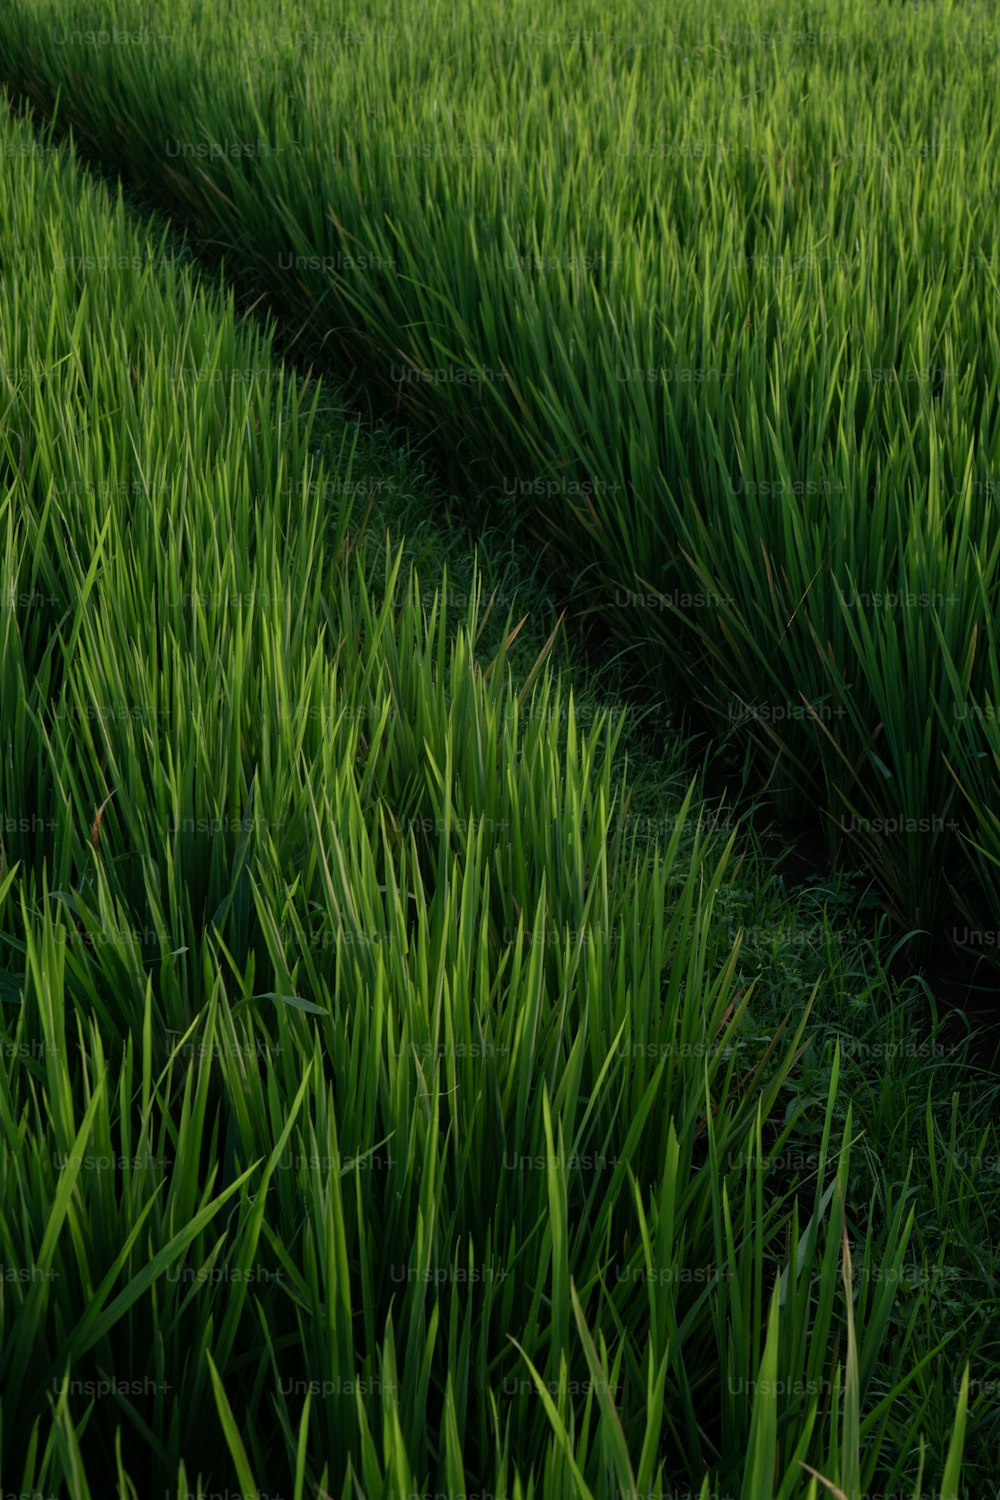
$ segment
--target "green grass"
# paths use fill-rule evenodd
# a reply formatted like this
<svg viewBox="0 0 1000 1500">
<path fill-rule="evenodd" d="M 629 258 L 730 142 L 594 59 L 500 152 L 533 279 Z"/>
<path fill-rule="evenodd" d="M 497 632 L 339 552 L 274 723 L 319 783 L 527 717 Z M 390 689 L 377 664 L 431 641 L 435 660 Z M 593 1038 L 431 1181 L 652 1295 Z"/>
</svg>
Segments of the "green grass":
<svg viewBox="0 0 1000 1500">
<path fill-rule="evenodd" d="M 394 6 L 375 0 L 328 9 L 312 0 L 204 7 L 192 0 L 92 4 L 14 0 L 0 30 L 0 73 L 74 129 L 87 149 L 182 216 L 244 282 L 268 293 L 292 339 L 363 382 L 442 453 L 491 514 L 504 505 L 529 513 L 558 543 L 549 554 L 659 692 L 684 687 L 718 731 L 753 741 L 776 768 L 785 813 L 820 812 L 834 851 L 869 867 L 899 924 L 993 957 L 1000 830 L 993 804 L 999 748 L 993 631 L 998 594 L 1000 455 L 996 255 L 998 6 L 851 0 L 795 10 L 784 0 L 677 6 L 661 22 L 635 0 L 618 7 L 508 4 Z"/>
<path fill-rule="evenodd" d="M 4 1027 L 0 1085 L 0 1469 L 6 1486 L 68 1496 L 199 1493 L 223 1487 L 304 1496 L 705 1494 L 811 1496 L 842 1490 L 957 1494 L 964 1446 L 967 1494 L 991 1476 L 998 1431 L 990 1389 L 997 1187 L 993 1073 L 978 1073 L 969 1039 L 917 1010 L 846 921 L 839 886 L 791 901 L 748 842 L 687 790 L 680 742 L 658 759 L 588 682 L 579 695 L 547 602 L 509 643 L 524 610 L 487 608 L 472 561 L 433 515 L 439 498 L 400 453 L 339 414 L 345 398 L 277 363 L 271 338 L 170 250 L 164 230 L 132 226 L 121 199 L 86 184 L 74 159 L 3 112 L 0 211 L 0 512 L 3 582 L 0 927 Z M 443 561 L 458 580 L 458 606 L 441 598 Z M 380 532 L 406 522 L 407 547 Z"/>
</svg>

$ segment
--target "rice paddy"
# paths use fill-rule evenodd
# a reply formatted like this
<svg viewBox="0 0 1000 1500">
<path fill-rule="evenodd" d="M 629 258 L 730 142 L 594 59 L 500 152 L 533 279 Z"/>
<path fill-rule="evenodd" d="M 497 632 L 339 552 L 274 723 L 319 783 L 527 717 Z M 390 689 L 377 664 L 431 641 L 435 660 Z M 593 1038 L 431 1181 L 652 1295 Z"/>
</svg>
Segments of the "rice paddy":
<svg viewBox="0 0 1000 1500">
<path fill-rule="evenodd" d="M 163 1497 L 763 1497 L 985 1496 L 996 1469 L 996 1048 L 892 963 L 907 934 L 985 955 L 996 890 L 997 391 L 995 46 L 988 7 L 870 5 L 675 11 L 557 7 L 550 25 L 523 4 L 317 5 L 14 0 L 0 29 L 0 554 L 0 1487 L 26 1496 Z M 833 873 L 793 890 L 764 857 L 743 802 L 717 801 L 670 709 L 742 751 L 785 815 L 823 814 Z M 614 656 L 585 651 L 579 616 L 620 641 Z M 850 875 L 860 864 L 878 899 L 865 921 Z"/>
</svg>

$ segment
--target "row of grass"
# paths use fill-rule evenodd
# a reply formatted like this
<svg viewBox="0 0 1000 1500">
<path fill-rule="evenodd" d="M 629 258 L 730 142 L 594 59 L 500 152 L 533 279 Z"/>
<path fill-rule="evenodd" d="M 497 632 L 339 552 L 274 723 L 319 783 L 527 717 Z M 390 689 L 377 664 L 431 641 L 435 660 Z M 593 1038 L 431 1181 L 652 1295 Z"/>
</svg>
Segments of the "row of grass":
<svg viewBox="0 0 1000 1500">
<path fill-rule="evenodd" d="M 839 1081 L 914 1032 L 887 986 L 816 908 L 792 915 L 729 841 L 703 829 L 671 763 L 629 800 L 622 717 L 577 709 L 569 680 L 538 652 L 514 675 L 513 615 L 492 629 L 476 587 L 456 626 L 392 544 L 368 543 L 353 498 L 392 494 L 398 458 L 365 444 L 320 387 L 276 366 L 270 341 L 151 231 L 131 227 L 121 199 L 88 188 L 71 156 L 3 111 L 0 139 L 8 166 L 0 199 L 0 470 L 3 592 L 0 919 L 4 1035 L 0 1068 L 0 1469 L 5 1487 L 36 1495 L 197 1495 L 228 1485 L 248 1494 L 347 1495 L 819 1495 L 818 1473 L 852 1497 L 897 1486 L 957 1496 L 969 1377 L 991 1345 L 977 1314 L 991 1288 L 990 1098 L 970 1087 L 967 1050 L 899 1049 L 862 1107 L 867 1146 Z M 824 1029 L 810 1034 L 809 999 L 823 988 Z M 939 1116 L 948 1079 L 963 1110 Z M 972 1407 L 992 1404 L 978 1375 Z"/>
<path fill-rule="evenodd" d="M 294 341 L 362 377 L 496 506 L 532 512 L 558 541 L 551 555 L 661 693 L 683 684 L 721 733 L 753 741 L 774 761 L 786 814 L 820 808 L 834 850 L 865 862 L 898 920 L 993 959 L 1000 850 L 997 607 L 1000 596 L 1000 327 L 994 238 L 1000 177 L 996 108 L 1000 24 L 996 5 L 855 0 L 680 3 L 663 15 L 636 0 L 537 7 L 527 0 L 395 4 L 378 0 L 272 0 L 206 7 L 190 0 L 10 0 L 0 27 L 0 73 L 73 128 L 88 150 L 156 196 L 228 256 L 231 270 L 270 295 Z"/>
</svg>

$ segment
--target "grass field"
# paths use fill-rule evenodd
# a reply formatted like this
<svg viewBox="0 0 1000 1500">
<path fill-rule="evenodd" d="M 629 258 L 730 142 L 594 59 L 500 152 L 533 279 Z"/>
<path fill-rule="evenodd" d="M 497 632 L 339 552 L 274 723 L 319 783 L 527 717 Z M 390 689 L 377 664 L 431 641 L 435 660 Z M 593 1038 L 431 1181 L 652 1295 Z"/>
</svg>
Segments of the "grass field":
<svg viewBox="0 0 1000 1500">
<path fill-rule="evenodd" d="M 611 24 L 589 8 L 543 28 L 526 7 L 343 8 L 334 28 L 317 5 L 18 4 L 0 21 L 0 299 L 0 1488 L 33 1497 L 586 1497 L 980 1496 L 996 1477 L 998 1163 L 995 1044 L 887 974 L 902 922 L 983 938 L 999 841 L 993 795 L 997 322 L 988 273 L 995 52 L 971 50 L 991 11 L 848 4 L 789 27 L 787 6 L 702 20 L 685 5 L 668 35 L 628 2 Z M 861 927 L 854 888 L 837 875 L 792 892 L 766 862 L 740 806 L 711 802 L 663 699 L 706 707 L 717 734 L 755 735 L 789 812 L 816 801 L 877 875 L 884 913 Z M 86 153 L 173 220 L 142 218 L 39 119 L 17 119 L 18 95 L 69 125 Z M 565 593 L 627 642 L 622 658 L 591 666 L 557 612 Z M 935 120 L 955 169 L 939 174 L 913 145 Z M 942 359 L 956 379 L 875 381 L 863 368 L 928 369 Z M 857 155 L 850 182 L 816 174 L 831 144 Z M 640 684 L 663 705 L 645 721 L 627 704 Z M 962 86 L 944 97 L 933 82 L 963 57 Z M 927 824 L 890 837 L 890 811 Z M 904 587 L 931 602 L 884 605 Z M 525 548 L 527 522 L 552 544 Z"/>
<path fill-rule="evenodd" d="M 1000 200 L 1000 18 L 996 5 L 855 0 L 806 7 L 727 0 L 711 12 L 688 0 L 659 20 L 643 4 L 554 6 L 542 20 L 529 2 L 414 5 L 352 0 L 332 15 L 318 0 L 261 0 L 204 8 L 199 0 L 14 0 L 0 40 L 3 72 L 32 98 L 58 112 L 107 166 L 121 168 L 226 253 L 236 272 L 268 292 L 301 346 L 356 369 L 370 391 L 433 440 L 485 506 L 517 505 L 556 537 L 552 557 L 659 692 L 685 685 L 719 735 L 756 741 L 775 771 L 785 813 L 819 809 L 834 850 L 869 869 L 900 924 L 993 959 L 1000 829 L 995 806 L 1000 449 L 996 217 Z"/>
</svg>

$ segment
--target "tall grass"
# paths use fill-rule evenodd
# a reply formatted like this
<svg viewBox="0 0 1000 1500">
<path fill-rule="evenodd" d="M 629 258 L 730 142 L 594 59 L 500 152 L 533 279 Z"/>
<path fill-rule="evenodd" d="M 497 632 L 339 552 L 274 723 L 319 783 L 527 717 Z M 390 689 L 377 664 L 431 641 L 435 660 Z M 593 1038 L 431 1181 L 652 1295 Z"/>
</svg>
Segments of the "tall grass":
<svg viewBox="0 0 1000 1500">
<path fill-rule="evenodd" d="M 3 580 L 0 937 L 4 1007 L 0 1094 L 0 1463 L 6 1487 L 71 1497 L 199 1494 L 213 1488 L 308 1495 L 707 1493 L 818 1495 L 816 1473 L 853 1496 L 883 1477 L 919 1495 L 927 1427 L 941 1494 L 957 1495 L 968 1389 L 941 1391 L 960 1327 L 925 1338 L 930 1298 L 896 1307 L 907 1250 L 922 1237 L 906 1179 L 867 1219 L 884 1276 L 853 1291 L 850 1160 L 857 1132 L 839 1089 L 840 1049 L 811 1097 L 801 1093 L 809 1005 L 757 1036 L 750 1009 L 770 985 L 748 977 L 723 912 L 739 851 L 703 828 L 692 797 L 665 790 L 672 830 L 647 849 L 630 818 L 620 715 L 578 724 L 572 688 L 541 651 L 526 676 L 510 670 L 511 616 L 490 648 L 478 590 L 456 629 L 391 546 L 369 554 L 350 502 L 330 506 L 328 480 L 358 478 L 354 428 L 318 425 L 324 392 L 275 365 L 269 335 L 236 318 L 231 297 L 201 286 L 160 234 L 130 226 L 120 197 L 89 188 L 72 158 L 1 112 L 5 183 L 0 199 Z M 789 1144 L 819 1127 L 815 1160 L 777 1195 Z"/>
<path fill-rule="evenodd" d="M 199 0 L 13 1 L 0 28 L 0 69 L 23 93 L 73 126 L 89 150 L 157 196 L 227 255 L 231 269 L 270 295 L 297 343 L 358 374 L 497 504 L 529 508 L 558 542 L 551 553 L 661 691 L 684 683 L 721 732 L 751 739 L 777 765 L 787 814 L 819 807 L 835 851 L 870 868 L 896 918 L 957 947 L 965 936 L 990 955 L 1000 838 L 995 814 L 996 694 L 988 645 L 997 603 L 1000 442 L 995 236 L 998 175 L 996 7 L 873 3 L 678 5 L 662 18 L 632 0 L 619 7 L 511 4 L 393 6 L 378 0 L 329 8 L 304 0 L 203 8 Z"/>
</svg>

